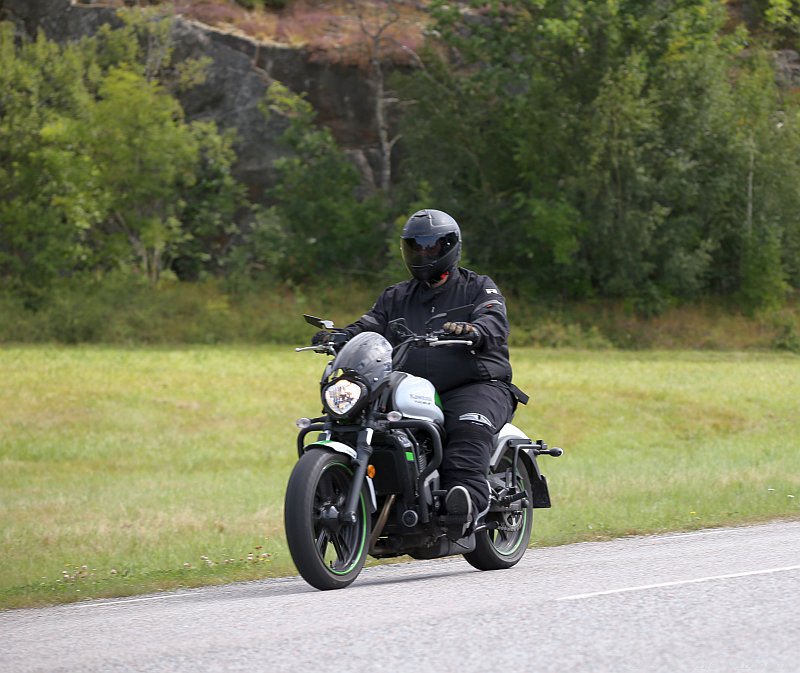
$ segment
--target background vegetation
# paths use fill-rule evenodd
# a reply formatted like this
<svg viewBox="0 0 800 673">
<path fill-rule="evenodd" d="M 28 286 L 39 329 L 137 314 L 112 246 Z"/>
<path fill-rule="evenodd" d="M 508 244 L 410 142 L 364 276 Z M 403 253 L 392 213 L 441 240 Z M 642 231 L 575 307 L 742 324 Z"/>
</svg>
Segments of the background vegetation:
<svg viewBox="0 0 800 673">
<path fill-rule="evenodd" d="M 169 16 L 156 9 L 123 10 L 124 25 L 72 44 L 56 45 L 42 36 L 29 42 L 5 24 L 0 31 L 0 299 L 0 340 L 156 340 L 158 315 L 111 317 L 153 288 L 147 301 L 162 299 L 161 319 L 213 294 L 210 322 L 267 292 L 301 302 L 313 279 L 332 278 L 369 295 L 404 276 L 395 252 L 398 227 L 415 207 L 434 205 L 454 213 L 465 231 L 465 264 L 492 275 L 509 294 L 542 305 L 567 329 L 591 331 L 588 319 L 612 304 L 621 318 L 601 336 L 614 345 L 653 345 L 650 337 L 618 338 L 624 327 L 682 306 L 719 306 L 754 318 L 766 335 L 757 345 L 796 348 L 799 332 L 796 299 L 800 281 L 800 124 L 797 91 L 775 70 L 775 50 L 797 46 L 800 16 L 790 0 L 763 0 L 732 4 L 714 0 L 649 3 L 609 0 L 444 3 L 436 0 L 427 5 L 427 42 L 412 55 L 416 66 L 390 76 L 389 42 L 372 41 L 380 66 L 366 74 L 402 104 L 388 109 L 402 135 L 390 148 L 394 179 L 384 188 L 365 194 L 357 173 L 308 103 L 277 82 L 270 87 L 262 109 L 284 121 L 287 155 L 276 163 L 277 185 L 265 195 L 248 195 L 234 177 L 235 137 L 208 122 L 186 122 L 176 93 L 203 80 L 205 63 L 176 59 Z M 281 338 L 281 333 L 239 323 L 244 329 L 173 330 L 168 339 Z M 66 310 L 68 305 L 74 329 L 46 319 Z M 276 8 L 270 3 L 252 3 L 256 12 Z"/>
<path fill-rule="evenodd" d="M 0 24 L 0 332 L 0 545 L 0 608 L 292 573 L 280 526 L 283 490 L 295 456 L 293 419 L 319 408 L 315 383 L 322 363 L 277 345 L 306 343 L 310 328 L 297 318 L 304 311 L 348 323 L 370 305 L 379 287 L 406 277 L 397 255 L 397 231 L 410 212 L 425 205 L 452 211 L 465 231 L 465 265 L 493 275 L 509 296 L 515 381 L 534 398 L 516 417 L 522 428 L 566 448 L 564 458 L 544 465 L 556 507 L 537 515 L 535 543 L 543 544 L 797 516 L 800 373 L 796 356 L 754 350 L 800 351 L 800 111 L 796 91 L 775 67 L 775 50 L 798 47 L 800 13 L 794 0 L 665 0 L 536 0 L 449 3 L 427 2 L 426 44 L 406 54 L 402 73 L 387 57 L 394 45 L 373 40 L 372 78 L 401 137 L 384 138 L 393 180 L 370 192 L 307 101 L 276 81 L 264 98 L 263 111 L 281 122 L 286 155 L 275 164 L 277 183 L 267 194 L 248 194 L 235 178 L 236 137 L 207 122 L 187 121 L 177 93 L 204 80 L 205 62 L 177 60 L 170 22 L 159 9 L 122 11 L 123 25 L 70 45 L 29 39 Z M 282 7 L 283 2 L 240 0 L 255 13 Z M 620 352 L 611 348 L 703 350 Z"/>
<path fill-rule="evenodd" d="M 295 573 L 286 548 L 281 518 L 285 485 L 296 458 L 294 419 L 320 410 L 316 381 L 326 359 L 273 345 L 258 347 L 137 348 L 22 346 L 0 349 L 0 546 L 0 609 Z M 800 359 L 790 355 L 653 352 L 596 352 L 518 348 L 513 353 L 516 381 L 533 399 L 518 411 L 515 422 L 531 434 L 566 449 L 563 457 L 539 461 L 550 485 L 554 508 L 536 511 L 533 544 L 548 545 L 626 535 L 744 523 L 800 515 L 800 452 L 800 416 L 795 412 L 800 391 Z"/>
</svg>

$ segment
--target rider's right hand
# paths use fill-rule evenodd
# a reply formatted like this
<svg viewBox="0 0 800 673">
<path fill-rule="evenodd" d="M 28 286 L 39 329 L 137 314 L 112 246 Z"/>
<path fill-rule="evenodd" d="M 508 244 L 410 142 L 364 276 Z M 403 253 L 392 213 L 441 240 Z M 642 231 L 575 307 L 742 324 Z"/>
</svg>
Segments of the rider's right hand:
<svg viewBox="0 0 800 673">
<path fill-rule="evenodd" d="M 479 346 L 482 342 L 482 335 L 473 324 L 466 322 L 446 322 L 443 326 L 444 331 L 450 335 L 471 341 L 474 345 Z"/>
<path fill-rule="evenodd" d="M 347 340 L 347 334 L 343 332 L 324 330 L 319 330 L 312 338 L 311 342 L 312 346 L 331 344 L 338 346 L 344 344 Z"/>
</svg>

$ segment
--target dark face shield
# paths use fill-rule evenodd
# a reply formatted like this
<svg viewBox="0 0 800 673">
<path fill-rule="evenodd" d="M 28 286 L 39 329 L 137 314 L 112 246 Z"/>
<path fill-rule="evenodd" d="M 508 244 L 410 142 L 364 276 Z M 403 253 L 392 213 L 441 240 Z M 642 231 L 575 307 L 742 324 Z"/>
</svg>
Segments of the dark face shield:
<svg viewBox="0 0 800 673">
<path fill-rule="evenodd" d="M 401 238 L 401 245 L 402 253 L 405 264 L 410 268 L 432 265 L 444 257 L 457 245 L 459 238 L 457 233 L 452 232 L 441 236 L 437 235 L 427 236 L 416 236 L 412 238 Z"/>
</svg>

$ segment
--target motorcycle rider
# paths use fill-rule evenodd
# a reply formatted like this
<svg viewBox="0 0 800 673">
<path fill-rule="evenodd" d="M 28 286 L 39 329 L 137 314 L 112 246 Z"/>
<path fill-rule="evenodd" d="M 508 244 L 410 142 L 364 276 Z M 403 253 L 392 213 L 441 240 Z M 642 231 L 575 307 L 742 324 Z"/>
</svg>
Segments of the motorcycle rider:
<svg viewBox="0 0 800 673">
<path fill-rule="evenodd" d="M 489 487 L 486 480 L 493 444 L 493 436 L 512 416 L 517 400 L 526 402 L 528 398 L 511 383 L 512 374 L 507 343 L 509 328 L 504 298 L 492 279 L 459 266 L 462 243 L 460 228 L 454 218 L 441 210 L 425 209 L 412 214 L 401 232 L 401 249 L 404 262 L 412 278 L 385 289 L 369 312 L 337 333 L 319 331 L 312 340 L 315 345 L 330 340 L 342 342 L 364 331 L 378 332 L 396 346 L 398 340 L 389 329 L 389 321 L 403 317 L 413 333 L 425 333 L 425 322 L 435 314 L 472 304 L 471 312 L 464 320 L 432 326 L 473 342 L 471 347 L 457 346 L 432 349 L 412 349 L 402 369 L 408 373 L 426 378 L 433 383 L 440 396 L 445 417 L 446 439 L 440 471 L 442 487 L 446 490 L 445 509 L 449 521 L 448 538 L 457 539 L 468 533 L 489 508 Z"/>
</svg>

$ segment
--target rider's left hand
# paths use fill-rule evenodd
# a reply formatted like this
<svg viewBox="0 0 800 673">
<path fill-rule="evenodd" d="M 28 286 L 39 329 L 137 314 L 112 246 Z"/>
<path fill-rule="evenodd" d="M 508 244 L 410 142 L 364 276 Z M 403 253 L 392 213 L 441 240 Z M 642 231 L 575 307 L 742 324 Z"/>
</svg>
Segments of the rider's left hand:
<svg viewBox="0 0 800 673">
<path fill-rule="evenodd" d="M 481 338 L 481 334 L 473 324 L 466 322 L 446 322 L 443 326 L 444 330 L 456 336 L 472 340 L 474 344 L 479 345 Z"/>
</svg>

